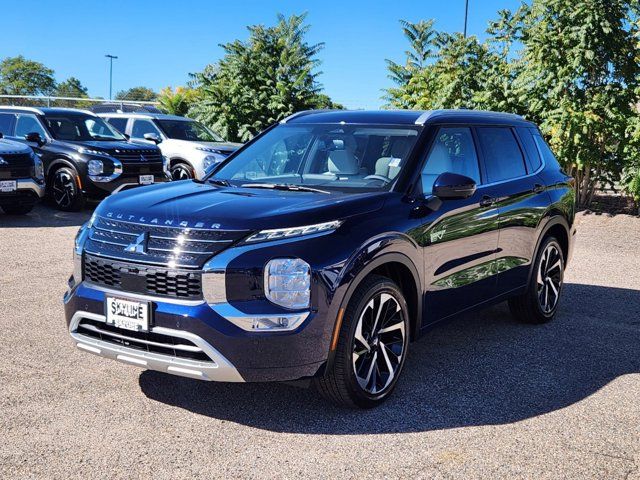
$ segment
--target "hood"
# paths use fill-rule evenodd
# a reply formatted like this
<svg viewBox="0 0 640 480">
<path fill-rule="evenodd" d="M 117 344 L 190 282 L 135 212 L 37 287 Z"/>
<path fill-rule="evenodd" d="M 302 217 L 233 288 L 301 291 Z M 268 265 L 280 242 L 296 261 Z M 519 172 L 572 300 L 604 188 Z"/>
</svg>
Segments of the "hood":
<svg viewBox="0 0 640 480">
<path fill-rule="evenodd" d="M 308 192 L 280 191 L 233 187 L 222 187 L 190 180 L 137 188 L 119 193 L 104 200 L 96 210 L 97 215 L 136 223 L 192 227 L 207 225 L 216 225 L 223 230 L 254 230 L 301 226 L 340 219 L 377 210 L 382 207 L 389 192 L 346 193 L 334 192 L 328 194 Z"/>
<path fill-rule="evenodd" d="M 0 155 L 5 154 L 26 154 L 31 152 L 31 148 L 22 143 L 6 139 L 2 138 L 4 139 L 0 139 Z"/>
</svg>

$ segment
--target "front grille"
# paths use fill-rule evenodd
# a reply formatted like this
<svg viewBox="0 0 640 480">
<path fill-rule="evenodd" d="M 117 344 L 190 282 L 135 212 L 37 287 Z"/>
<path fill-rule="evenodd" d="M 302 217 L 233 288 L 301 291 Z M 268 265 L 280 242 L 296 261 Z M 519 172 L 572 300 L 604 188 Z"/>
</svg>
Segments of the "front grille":
<svg viewBox="0 0 640 480">
<path fill-rule="evenodd" d="M 159 163 L 143 162 L 135 163 L 123 163 L 123 174 L 150 174 L 159 175 L 163 174 L 164 170 L 162 161 Z"/>
<path fill-rule="evenodd" d="M 33 161 L 30 154 L 0 154 L 0 156 L 7 164 L 0 165 L 0 179 L 5 180 L 10 179 L 29 178 L 32 174 Z"/>
<path fill-rule="evenodd" d="M 200 347 L 187 339 L 151 332 L 137 332 L 121 329 L 103 322 L 87 319 L 82 319 L 77 328 L 77 333 L 99 340 L 133 349 L 185 359 L 201 361 L 212 361 Z"/>
<path fill-rule="evenodd" d="M 232 245 L 247 235 L 248 231 L 238 230 L 202 229 L 177 227 L 161 224 L 167 222 L 149 217 L 150 226 L 110 218 L 98 217 L 95 221 L 85 246 L 86 252 L 102 257 L 109 257 L 136 263 L 170 266 L 174 268 L 195 269 L 202 268 L 209 258 Z M 128 247 L 138 240 L 144 234 L 143 251 L 127 251 Z M 179 219 L 174 224 L 180 224 Z"/>
<path fill-rule="evenodd" d="M 157 162 L 162 163 L 162 155 L 160 151 L 156 149 L 127 150 L 120 150 L 116 149 L 109 154 L 124 163 L 129 162 L 135 162 L 150 163 Z"/>
<path fill-rule="evenodd" d="M 201 272 L 170 269 L 140 265 L 99 258 L 89 255 L 85 255 L 84 264 L 84 278 L 92 283 L 129 292 L 156 296 L 195 300 L 202 299 Z"/>
</svg>

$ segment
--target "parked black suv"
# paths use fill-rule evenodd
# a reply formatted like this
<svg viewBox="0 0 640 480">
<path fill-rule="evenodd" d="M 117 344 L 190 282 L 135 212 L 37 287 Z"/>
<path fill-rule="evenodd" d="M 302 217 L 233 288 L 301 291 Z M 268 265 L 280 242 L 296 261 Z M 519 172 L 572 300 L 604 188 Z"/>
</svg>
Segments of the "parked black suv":
<svg viewBox="0 0 640 480">
<path fill-rule="evenodd" d="M 44 196 L 45 187 L 43 165 L 41 160 L 29 147 L 17 142 L 4 139 L 0 132 L 0 206 L 6 214 L 18 215 L 30 212 L 37 201 Z"/>
<path fill-rule="evenodd" d="M 456 110 L 452 111 L 302 112 L 267 130 L 236 152 L 202 181 L 192 180 L 141 188 L 106 199 L 79 232 L 75 244 L 75 268 L 64 299 L 69 332 L 79 349 L 137 366 L 198 379 L 222 381 L 279 381 L 311 377 L 322 395 L 341 404 L 372 407 L 390 395 L 401 373 L 411 343 L 436 323 L 470 310 L 507 300 L 516 319 L 535 324 L 550 321 L 556 313 L 574 236 L 574 182 L 560 167 L 535 125 L 518 116 L 497 113 Z"/>
<path fill-rule="evenodd" d="M 0 131 L 4 136 L 24 143 L 33 148 L 43 161 L 47 183 L 47 192 L 60 210 L 78 210 L 82 208 L 87 197 L 101 199 L 111 193 L 141 185 L 169 181 L 167 166 L 159 149 L 153 145 L 143 146 L 132 143 L 92 112 L 74 109 L 54 108 L 0 107 Z"/>
</svg>

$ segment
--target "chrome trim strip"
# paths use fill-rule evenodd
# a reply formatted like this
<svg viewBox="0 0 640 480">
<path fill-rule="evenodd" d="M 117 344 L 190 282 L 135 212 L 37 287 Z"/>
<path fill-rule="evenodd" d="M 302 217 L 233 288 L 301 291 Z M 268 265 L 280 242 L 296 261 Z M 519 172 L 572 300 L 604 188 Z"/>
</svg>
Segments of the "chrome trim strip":
<svg viewBox="0 0 640 480">
<path fill-rule="evenodd" d="M 128 336 L 102 329 L 91 324 L 84 324 L 78 327 L 95 332 L 103 335 L 121 339 L 158 347 L 196 353 L 198 352 L 202 352 L 202 349 L 196 346 L 177 344 L 168 344 L 151 341 Z"/>
<path fill-rule="evenodd" d="M 69 325 L 69 333 L 78 348 L 93 354 L 149 369 L 191 378 L 213 381 L 236 382 L 245 382 L 235 367 L 219 352 L 202 338 L 189 332 L 161 327 L 153 327 L 152 331 L 156 333 L 189 340 L 199 347 L 213 361 L 207 362 L 178 358 L 171 356 L 142 351 L 91 338 L 77 332 L 78 323 L 84 318 L 102 322 L 106 321 L 105 316 L 78 310 L 73 316 Z"/>
<path fill-rule="evenodd" d="M 84 251 L 90 255 L 115 261 L 124 263 L 128 263 L 135 266 L 137 264 L 145 266 L 161 266 L 168 269 L 182 269 L 190 271 L 198 271 L 197 266 L 180 264 L 176 263 L 169 266 L 169 262 L 156 262 L 144 260 L 136 259 L 134 260 L 127 258 L 111 256 L 100 252 L 95 252 L 86 247 L 85 247 Z"/>
<path fill-rule="evenodd" d="M 119 243 L 111 241 L 95 238 L 91 235 L 89 237 L 90 240 L 103 243 L 117 246 L 126 247 L 130 244 L 128 243 Z"/>
<path fill-rule="evenodd" d="M 244 313 L 230 304 L 225 303 L 223 304 L 214 304 L 210 306 L 217 314 L 234 324 L 243 330 L 256 333 L 265 333 L 288 332 L 295 330 L 306 320 L 310 313 L 309 311 L 305 311 L 293 313 L 254 314 Z M 268 329 L 262 329 L 252 328 L 256 321 L 265 320 L 270 320 L 273 319 L 285 319 L 288 323 L 288 327 L 283 327 Z"/>
<path fill-rule="evenodd" d="M 189 238 L 183 238 L 182 241 L 187 242 L 192 242 L 213 243 L 231 243 L 235 240 L 204 240 Z M 150 234 L 149 237 L 153 239 L 171 240 L 178 241 L 178 237 L 171 237 L 161 236 Z M 210 231 L 214 232 L 217 230 L 212 230 Z M 223 231 L 229 231 L 228 229 Z M 207 253 L 206 251 L 202 253 Z"/>
<path fill-rule="evenodd" d="M 43 198 L 45 194 L 45 189 L 44 185 L 38 184 L 35 180 L 31 179 L 17 179 L 16 182 L 16 190 L 30 190 L 36 193 L 39 198 Z"/>
</svg>

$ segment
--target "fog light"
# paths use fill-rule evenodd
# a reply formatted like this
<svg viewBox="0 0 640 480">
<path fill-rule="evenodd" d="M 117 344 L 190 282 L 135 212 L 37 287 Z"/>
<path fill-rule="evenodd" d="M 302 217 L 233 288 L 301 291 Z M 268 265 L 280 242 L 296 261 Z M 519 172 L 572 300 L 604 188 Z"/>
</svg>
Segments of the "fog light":
<svg viewBox="0 0 640 480">
<path fill-rule="evenodd" d="M 310 304 L 310 291 L 311 281 L 310 268 L 309 264 L 298 258 L 286 258 L 284 259 L 274 259 L 268 262 L 264 271 L 264 286 L 265 294 L 268 300 L 277 305 L 290 309 L 299 309 L 308 308 Z"/>
</svg>

